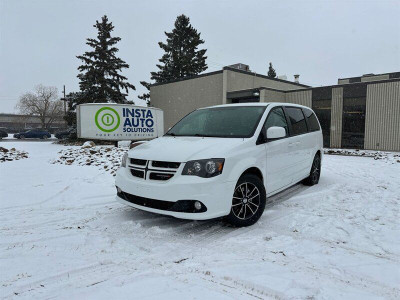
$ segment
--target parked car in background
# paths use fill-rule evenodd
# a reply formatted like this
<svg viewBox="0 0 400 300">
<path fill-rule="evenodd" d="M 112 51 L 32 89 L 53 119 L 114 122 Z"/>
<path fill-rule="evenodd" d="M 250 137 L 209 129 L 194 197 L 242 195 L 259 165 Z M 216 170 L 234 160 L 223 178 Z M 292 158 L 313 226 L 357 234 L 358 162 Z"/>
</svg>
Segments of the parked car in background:
<svg viewBox="0 0 400 300">
<path fill-rule="evenodd" d="M 69 128 L 69 129 L 55 133 L 55 137 L 58 139 L 66 139 L 66 138 L 70 137 L 70 135 L 74 133 L 75 131 L 76 133 L 76 128 Z"/>
<path fill-rule="evenodd" d="M 3 137 L 8 137 L 8 133 L 6 132 L 5 128 L 0 128 L 0 139 L 5 138 Z"/>
<path fill-rule="evenodd" d="M 51 137 L 51 135 L 48 131 L 41 129 L 32 129 L 30 130 L 14 134 L 14 138 L 20 139 L 29 138 L 35 138 L 46 139 Z"/>
<path fill-rule="evenodd" d="M 288 103 L 244 103 L 210 107 L 196 110 L 185 117 L 174 126 L 162 137 L 146 142 L 128 151 L 123 157 L 121 166 L 116 175 L 117 200 L 125 204 L 139 209 L 186 219 L 201 220 L 225 216 L 228 222 L 236 226 L 248 226 L 254 224 L 263 214 L 267 198 L 301 181 L 307 185 L 318 184 L 320 175 L 323 143 L 321 127 L 314 112 L 309 107 Z"/>
</svg>

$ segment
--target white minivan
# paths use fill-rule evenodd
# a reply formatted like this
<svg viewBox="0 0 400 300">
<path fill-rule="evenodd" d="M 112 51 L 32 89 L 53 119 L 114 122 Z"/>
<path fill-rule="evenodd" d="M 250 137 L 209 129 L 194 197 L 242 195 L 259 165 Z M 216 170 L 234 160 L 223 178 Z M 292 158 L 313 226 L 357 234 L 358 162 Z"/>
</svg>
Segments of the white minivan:
<svg viewBox="0 0 400 300">
<path fill-rule="evenodd" d="M 266 204 L 267 198 L 301 181 L 308 185 L 318 184 L 320 175 L 323 143 L 321 127 L 313 111 L 308 107 L 287 103 L 243 103 L 214 106 L 195 110 L 187 115 L 175 125 L 163 136 L 134 147 L 124 155 L 121 166 L 116 175 L 117 200 L 127 205 L 143 210 L 185 219 L 202 220 L 225 216 L 227 221 L 236 226 L 248 226 L 254 224 L 262 215 Z"/>
</svg>

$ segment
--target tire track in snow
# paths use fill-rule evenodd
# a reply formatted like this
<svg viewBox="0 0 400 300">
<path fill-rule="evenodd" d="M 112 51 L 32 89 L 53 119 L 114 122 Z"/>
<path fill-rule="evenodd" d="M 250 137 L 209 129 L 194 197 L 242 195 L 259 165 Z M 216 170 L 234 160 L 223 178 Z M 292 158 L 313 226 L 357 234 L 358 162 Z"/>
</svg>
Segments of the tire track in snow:
<svg viewBox="0 0 400 300">
<path fill-rule="evenodd" d="M 394 299 L 400 297 L 400 289 L 395 289 L 382 283 L 364 276 L 360 278 L 360 276 L 341 269 L 340 271 L 346 275 L 344 279 L 342 275 L 336 275 L 331 272 L 328 272 L 325 267 L 318 267 L 312 263 L 304 262 L 303 258 L 296 256 L 292 259 L 287 255 L 282 259 L 286 261 L 285 265 L 291 263 L 296 266 L 297 271 L 300 268 L 302 272 L 308 272 L 311 270 L 318 273 L 319 277 L 324 276 L 337 282 L 341 282 L 345 285 L 349 285 L 362 289 L 360 290 L 366 289 L 378 295 L 380 295 L 383 290 L 387 296 Z M 306 240 L 319 244 L 324 245 L 324 244 L 331 248 L 338 248 L 347 251 L 351 251 L 366 255 L 370 255 L 374 257 L 384 259 L 399 264 L 399 261 L 389 257 L 382 256 L 369 252 L 344 246 L 332 241 L 311 238 L 307 236 L 296 233 L 296 236 L 294 233 L 278 229 L 278 228 L 271 227 L 270 229 L 282 236 L 288 236 L 300 242 Z M 350 252 L 346 254 L 352 255 Z M 392 297 L 395 293 L 396 297 Z"/>
<path fill-rule="evenodd" d="M 192 269 L 191 272 L 197 274 L 199 274 L 201 279 L 216 284 L 234 289 L 238 289 L 245 294 L 255 298 L 261 299 L 265 299 L 266 297 L 276 299 L 286 299 L 287 297 L 280 292 L 267 287 L 252 283 L 252 282 L 241 279 L 236 278 L 229 276 L 221 276 L 217 275 L 212 272 L 208 271 L 200 271 L 196 269 Z"/>
<path fill-rule="evenodd" d="M 15 297 L 16 293 L 19 295 L 41 288 L 41 284 L 46 287 L 56 282 L 58 283 L 61 281 L 66 279 L 70 280 L 70 277 L 75 277 L 89 272 L 91 273 L 95 272 L 99 272 L 107 268 L 109 264 L 105 263 L 96 263 L 82 267 L 70 269 L 66 271 L 56 274 L 44 277 L 31 282 L 13 287 L 11 288 L 15 291 L 5 296 L 4 295 L 4 299 L 10 299 Z"/>
<path fill-rule="evenodd" d="M 20 241 L 21 242 L 8 243 L 0 243 L 0 247 L 3 247 L 8 246 L 8 248 L 14 248 L 18 246 L 23 246 L 26 244 L 30 244 L 35 243 L 44 242 L 56 239 L 64 238 L 73 236 L 77 236 L 76 235 L 75 233 L 70 233 L 68 234 L 61 235 L 46 237 L 37 239 Z"/>
<path fill-rule="evenodd" d="M 15 206 L 5 207 L 1 209 L 2 211 L 7 210 L 17 209 L 20 208 L 24 208 L 28 209 L 30 207 L 34 207 L 45 203 L 53 199 L 66 192 L 73 184 L 71 184 L 66 186 L 56 193 L 42 201 L 36 203 L 25 205 Z"/>
</svg>

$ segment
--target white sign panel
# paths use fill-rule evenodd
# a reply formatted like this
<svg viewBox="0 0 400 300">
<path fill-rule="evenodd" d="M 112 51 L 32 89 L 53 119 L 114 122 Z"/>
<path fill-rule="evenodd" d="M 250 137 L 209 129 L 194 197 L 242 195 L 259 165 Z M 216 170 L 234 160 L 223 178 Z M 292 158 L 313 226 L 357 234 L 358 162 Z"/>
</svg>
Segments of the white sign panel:
<svg viewBox="0 0 400 300">
<path fill-rule="evenodd" d="M 84 138 L 106 140 L 139 140 L 152 139 L 157 137 L 163 135 L 164 131 L 163 116 L 163 111 L 159 109 L 139 106 L 120 104 L 82 104 L 77 107 L 77 132 L 79 138 Z"/>
</svg>

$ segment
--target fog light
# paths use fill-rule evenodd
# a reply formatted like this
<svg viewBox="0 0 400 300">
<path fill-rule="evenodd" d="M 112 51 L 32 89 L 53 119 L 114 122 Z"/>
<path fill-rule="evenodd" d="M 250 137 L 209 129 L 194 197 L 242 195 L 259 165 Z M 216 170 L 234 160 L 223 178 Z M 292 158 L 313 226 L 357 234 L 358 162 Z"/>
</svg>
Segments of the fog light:
<svg viewBox="0 0 400 300">
<path fill-rule="evenodd" d="M 196 201 L 194 205 L 196 210 L 200 210 L 202 208 L 202 204 L 198 201 Z"/>
</svg>

